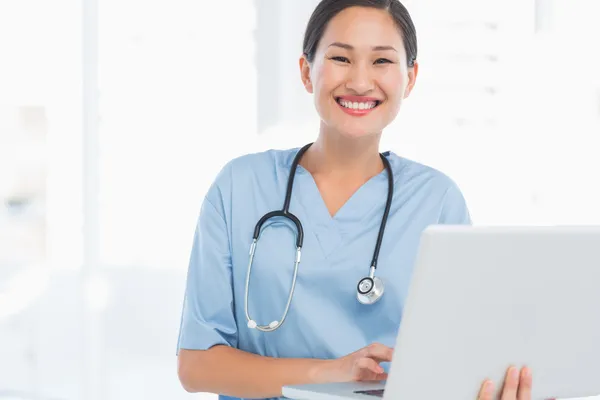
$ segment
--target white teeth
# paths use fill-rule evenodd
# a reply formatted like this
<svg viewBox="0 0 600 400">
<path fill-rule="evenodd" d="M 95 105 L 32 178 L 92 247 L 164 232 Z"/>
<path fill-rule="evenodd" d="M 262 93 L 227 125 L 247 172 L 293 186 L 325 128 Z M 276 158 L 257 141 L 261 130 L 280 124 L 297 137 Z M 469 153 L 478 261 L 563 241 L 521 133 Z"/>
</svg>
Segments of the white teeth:
<svg viewBox="0 0 600 400">
<path fill-rule="evenodd" d="M 338 100 L 339 104 L 346 108 L 358 110 L 366 110 L 371 109 L 375 107 L 377 103 L 375 102 L 351 102 L 344 100 Z"/>
</svg>

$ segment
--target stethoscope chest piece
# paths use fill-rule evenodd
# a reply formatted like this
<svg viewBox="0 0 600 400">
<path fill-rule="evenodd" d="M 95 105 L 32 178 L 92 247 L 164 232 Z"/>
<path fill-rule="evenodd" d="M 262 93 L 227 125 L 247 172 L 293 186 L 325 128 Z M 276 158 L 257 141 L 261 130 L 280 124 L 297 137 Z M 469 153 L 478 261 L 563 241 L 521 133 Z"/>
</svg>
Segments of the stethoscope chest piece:
<svg viewBox="0 0 600 400">
<path fill-rule="evenodd" d="M 382 296 L 384 292 L 384 284 L 382 280 L 378 277 L 365 277 L 360 280 L 357 286 L 357 298 L 360 303 L 368 305 L 373 304 L 379 300 Z"/>
</svg>

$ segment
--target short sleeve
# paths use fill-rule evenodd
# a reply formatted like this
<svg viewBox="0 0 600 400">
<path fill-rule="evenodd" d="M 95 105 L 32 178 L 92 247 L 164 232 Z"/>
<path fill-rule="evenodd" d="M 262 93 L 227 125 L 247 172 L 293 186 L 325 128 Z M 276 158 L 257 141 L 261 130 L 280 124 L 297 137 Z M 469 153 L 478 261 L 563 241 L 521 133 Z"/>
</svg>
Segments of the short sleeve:
<svg viewBox="0 0 600 400">
<path fill-rule="evenodd" d="M 460 225 L 471 225 L 472 222 L 469 210 L 465 199 L 458 186 L 454 183 L 448 188 L 448 189 L 445 195 L 439 220 L 439 224 Z"/>
<path fill-rule="evenodd" d="M 228 231 L 221 202 L 214 201 L 216 188 L 214 184 L 202 204 L 195 231 L 188 269 L 185 293 L 178 340 L 177 353 L 181 349 L 205 350 L 219 344 L 237 347 L 237 329 L 234 313 L 234 308 L 232 284 L 232 269 Z"/>
</svg>

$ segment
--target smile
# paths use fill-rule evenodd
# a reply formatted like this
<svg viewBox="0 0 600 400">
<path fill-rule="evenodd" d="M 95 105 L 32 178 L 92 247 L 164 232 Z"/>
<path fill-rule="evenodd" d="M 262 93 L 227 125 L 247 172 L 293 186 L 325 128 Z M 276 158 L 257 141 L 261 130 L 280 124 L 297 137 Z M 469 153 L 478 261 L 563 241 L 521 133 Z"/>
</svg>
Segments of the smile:
<svg viewBox="0 0 600 400">
<path fill-rule="evenodd" d="M 351 115 L 358 116 L 363 116 L 368 114 L 371 112 L 381 104 L 381 101 L 375 99 L 352 97 L 337 97 L 336 101 L 343 111 Z"/>
</svg>

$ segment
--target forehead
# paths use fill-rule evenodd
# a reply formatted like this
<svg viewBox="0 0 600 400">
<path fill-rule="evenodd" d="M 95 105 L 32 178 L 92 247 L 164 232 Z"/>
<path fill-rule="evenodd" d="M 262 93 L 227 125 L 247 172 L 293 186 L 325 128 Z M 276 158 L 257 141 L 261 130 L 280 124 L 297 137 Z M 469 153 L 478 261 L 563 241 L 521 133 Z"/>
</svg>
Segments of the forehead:
<svg viewBox="0 0 600 400">
<path fill-rule="evenodd" d="M 403 47 L 402 37 L 400 31 L 392 16 L 387 11 L 369 7 L 349 7 L 338 14 L 330 20 L 321 41 L 321 46 L 326 47 L 333 42 L 343 42 L 351 45 L 359 49 L 369 49 L 374 46 L 383 46 L 387 45 L 394 46 L 399 52 Z"/>
</svg>

